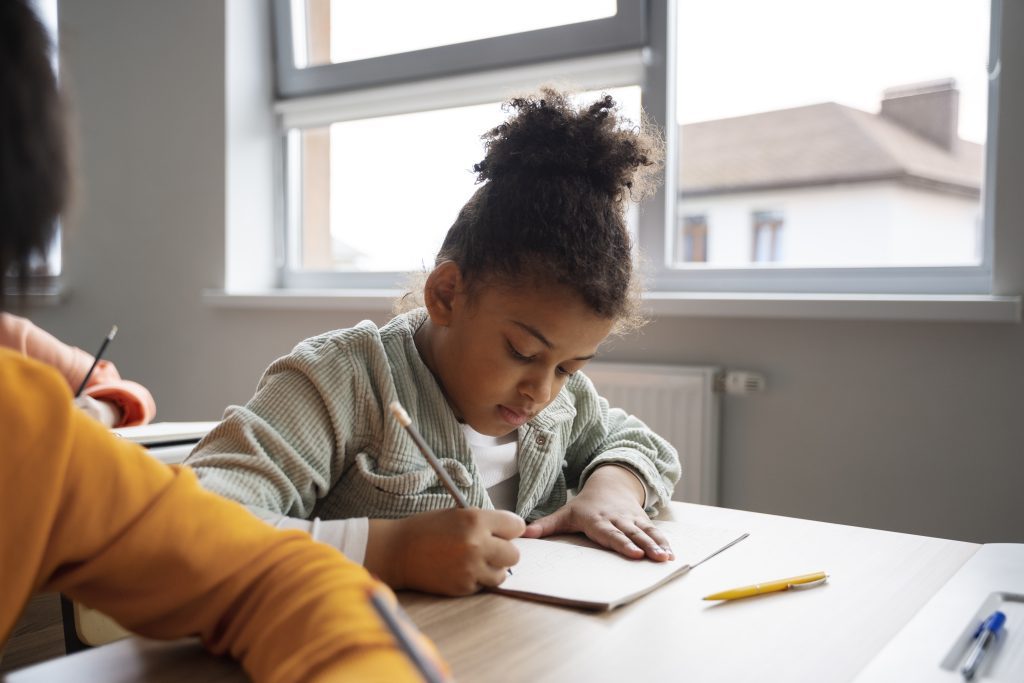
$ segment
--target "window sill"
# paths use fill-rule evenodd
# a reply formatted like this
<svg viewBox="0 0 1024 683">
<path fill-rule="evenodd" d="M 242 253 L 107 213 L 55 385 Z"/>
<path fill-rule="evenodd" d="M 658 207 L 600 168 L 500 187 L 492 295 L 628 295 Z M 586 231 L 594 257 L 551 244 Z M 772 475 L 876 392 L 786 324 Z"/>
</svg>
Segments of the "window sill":
<svg viewBox="0 0 1024 683">
<path fill-rule="evenodd" d="M 4 282 L 5 289 L 6 305 L 15 306 L 20 296 L 29 308 L 57 306 L 68 300 L 69 291 L 59 279 L 48 279 L 41 281 L 34 281 L 30 279 L 25 290 L 19 292 L 10 282 Z"/>
<path fill-rule="evenodd" d="M 649 311 L 655 315 L 702 317 L 794 319 L 956 322 L 1019 323 L 1021 319 L 1021 296 L 963 295 L 809 294 L 779 293 L 695 293 L 649 292 L 643 297 Z"/>
<path fill-rule="evenodd" d="M 644 296 L 645 307 L 650 315 L 673 317 L 693 317 L 897 321 L 1017 323 L 1021 322 L 1021 296 L 953 295 L 801 294 L 753 293 L 699 293 L 647 292 Z M 204 290 L 203 299 L 208 305 L 219 308 L 252 309 L 389 311 L 402 291 L 398 290 L 268 290 L 256 292 L 237 293 L 220 290 Z"/>
<path fill-rule="evenodd" d="M 240 309 L 293 310 L 349 310 L 366 311 L 391 310 L 396 299 L 405 292 L 397 289 L 274 289 L 246 292 L 228 292 L 224 290 L 207 289 L 202 292 L 202 300 L 212 307 Z"/>
</svg>

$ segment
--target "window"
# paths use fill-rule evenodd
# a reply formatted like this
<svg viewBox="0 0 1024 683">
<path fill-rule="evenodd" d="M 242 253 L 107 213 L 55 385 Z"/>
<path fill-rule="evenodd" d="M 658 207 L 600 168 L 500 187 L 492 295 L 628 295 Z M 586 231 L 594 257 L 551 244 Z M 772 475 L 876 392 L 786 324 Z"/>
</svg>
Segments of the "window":
<svg viewBox="0 0 1024 683">
<path fill-rule="evenodd" d="M 521 0 L 517 2 L 514 12 L 509 12 L 507 6 L 475 0 L 447 0 L 443 3 L 408 0 L 404 2 L 339 2 L 335 0 L 306 0 L 291 2 L 291 13 L 294 63 L 297 68 L 355 61 L 567 25 L 614 16 L 617 12 L 615 0 Z M 366 30 L 373 26 L 389 26 L 389 31 Z M 460 20 L 438 21 L 439 15 Z M 396 14 L 402 18 L 395 22 Z"/>
<path fill-rule="evenodd" d="M 53 239 L 44 255 L 36 255 L 31 259 L 28 285 L 29 293 L 49 293 L 57 288 L 56 278 L 62 273 L 61 229 L 58 223 Z M 59 73 L 57 45 L 58 41 L 57 0 L 33 0 L 32 4 L 41 22 L 50 34 L 53 45 L 52 63 L 55 73 Z"/>
<path fill-rule="evenodd" d="M 989 47 L 989 8 L 985 3 L 955 0 L 938 12 L 928 0 L 908 0 L 894 5 L 878 0 L 834 7 L 810 0 L 715 2 L 708 0 L 684 0 L 675 5 L 676 92 L 677 212 L 685 215 L 697 206 L 716 227 L 714 251 L 697 271 L 687 259 L 669 258 L 660 279 L 663 288 L 755 290 L 848 291 L 988 291 L 991 263 L 985 252 L 988 239 L 982 214 L 989 89 L 985 61 Z M 786 205 L 785 216 L 759 209 L 765 205 Z M 669 246 L 664 253 L 679 255 L 686 250 Z M 750 268 L 770 262 L 772 269 Z"/>
<path fill-rule="evenodd" d="M 707 249 L 708 229 L 706 215 L 685 215 L 682 219 L 681 232 L 676 241 L 676 250 L 675 261 L 679 262 L 702 263 L 707 262 Z"/>
<path fill-rule="evenodd" d="M 455 0 L 444 3 L 404 3 L 407 31 L 390 21 L 395 10 L 322 0 L 296 0 L 275 5 L 279 53 L 292 57 L 278 62 L 278 108 L 284 143 L 286 201 L 281 282 L 289 287 L 393 287 L 431 263 L 458 211 L 476 189 L 472 166 L 484 156 L 480 135 L 505 117 L 500 105 L 512 94 L 555 80 L 573 84 L 587 96 L 606 91 L 620 102 L 625 116 L 639 121 L 644 37 L 641 6 L 617 7 L 615 2 L 564 2 L 554 12 L 548 3 L 532 0 L 516 6 L 521 23 L 508 24 L 500 6 Z M 444 30 L 421 32 L 422 22 L 408 19 L 426 11 L 464 18 Z M 393 33 L 385 42 L 367 38 Z M 352 25 L 364 27 L 353 34 Z"/>
<path fill-rule="evenodd" d="M 782 262 L 782 234 L 784 222 L 781 212 L 765 211 L 753 212 L 752 219 L 753 232 L 752 239 L 752 251 L 751 262 L 756 263 Z"/>
<path fill-rule="evenodd" d="M 410 271 L 427 266 L 456 213 L 475 187 L 470 167 L 483 155 L 477 136 L 501 117 L 497 105 L 511 93 L 552 81 L 572 83 L 584 90 L 609 90 L 642 109 L 664 128 L 668 149 L 664 189 L 634 216 L 636 242 L 654 269 L 653 289 L 668 291 L 923 293 L 986 293 L 992 290 L 992 228 L 983 211 L 992 184 L 985 179 L 990 96 L 999 84 L 986 70 L 986 51 L 998 56 L 997 15 L 985 2 L 953 0 L 938 11 L 926 0 L 906 0 L 896 6 L 877 0 L 837 8 L 810 0 L 715 2 L 711 0 L 632 0 L 518 4 L 515 22 L 490 15 L 491 5 L 458 0 L 381 6 L 332 0 L 275 0 L 277 111 L 282 131 L 286 207 L 280 282 L 287 287 L 393 287 Z M 428 22 L 422 11 L 462 20 Z"/>
<path fill-rule="evenodd" d="M 423 269 L 432 259 L 459 210 L 477 188 L 471 166 L 484 156 L 480 135 L 504 118 L 500 101 L 485 104 L 334 122 L 327 126 L 289 130 L 288 152 L 297 176 L 288 179 L 297 197 L 291 267 L 292 271 L 381 272 L 405 272 Z M 639 88 L 607 89 L 623 106 L 623 112 L 635 121 L 639 115 Z"/>
</svg>

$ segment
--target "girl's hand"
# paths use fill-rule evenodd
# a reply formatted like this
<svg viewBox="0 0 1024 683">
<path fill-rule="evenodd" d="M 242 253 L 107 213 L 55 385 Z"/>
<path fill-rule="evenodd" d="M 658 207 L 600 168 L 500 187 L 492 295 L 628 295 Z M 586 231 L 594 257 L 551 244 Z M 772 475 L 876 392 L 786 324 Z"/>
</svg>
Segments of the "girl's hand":
<svg viewBox="0 0 1024 683">
<path fill-rule="evenodd" d="M 526 538 L 537 538 L 560 533 L 583 532 L 592 540 L 629 558 L 638 559 L 645 557 L 655 561 L 665 561 L 675 559 L 668 540 L 649 518 L 641 506 L 645 493 L 642 485 L 634 475 L 618 466 L 603 466 L 594 471 L 579 494 L 558 510 L 529 524 L 522 536 Z"/>
<path fill-rule="evenodd" d="M 501 584 L 507 576 L 507 568 L 519 561 L 519 551 L 510 540 L 521 536 L 526 524 L 514 513 L 503 511 L 453 508 L 419 514 L 399 520 L 370 519 L 365 567 L 394 589 L 414 589 L 436 594 L 457 596 L 475 593 L 482 588 Z"/>
</svg>

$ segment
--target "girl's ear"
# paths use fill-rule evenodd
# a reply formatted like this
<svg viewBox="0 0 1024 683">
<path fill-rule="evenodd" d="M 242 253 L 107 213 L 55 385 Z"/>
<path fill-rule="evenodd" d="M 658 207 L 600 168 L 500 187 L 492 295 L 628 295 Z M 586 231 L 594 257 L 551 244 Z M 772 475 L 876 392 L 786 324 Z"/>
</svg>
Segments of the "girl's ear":
<svg viewBox="0 0 1024 683">
<path fill-rule="evenodd" d="M 424 303 L 431 320 L 435 325 L 446 326 L 450 324 L 456 305 L 456 297 L 461 293 L 462 285 L 460 268 L 452 261 L 445 261 L 435 267 L 428 276 L 424 288 Z"/>
</svg>

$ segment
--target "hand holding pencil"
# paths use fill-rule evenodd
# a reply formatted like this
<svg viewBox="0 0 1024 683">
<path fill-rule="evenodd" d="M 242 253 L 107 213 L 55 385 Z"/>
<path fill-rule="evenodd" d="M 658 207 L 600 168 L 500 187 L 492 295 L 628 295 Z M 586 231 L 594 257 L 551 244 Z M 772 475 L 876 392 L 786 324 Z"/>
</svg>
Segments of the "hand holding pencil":
<svg viewBox="0 0 1024 683">
<path fill-rule="evenodd" d="M 518 561 L 519 553 L 511 540 L 522 535 L 526 525 L 520 517 L 510 511 L 488 510 L 472 507 L 414 426 L 408 414 L 397 401 L 390 406 L 391 412 L 404 427 L 453 500 L 455 507 L 421 513 L 397 520 L 371 519 L 365 565 L 374 573 L 381 577 L 393 588 L 409 588 L 447 595 L 468 595 L 485 587 L 499 585 L 507 575 L 508 568 Z"/>
<path fill-rule="evenodd" d="M 120 408 L 113 402 L 106 400 L 98 400 L 83 393 L 102 358 L 107 347 L 117 334 L 118 329 L 117 325 L 113 325 L 109 333 L 104 339 L 91 364 L 74 395 L 74 402 L 77 407 L 94 419 L 108 427 L 112 427 L 120 423 L 122 416 Z"/>
<path fill-rule="evenodd" d="M 81 395 L 102 357 L 108 345 L 116 335 L 118 330 L 117 325 L 113 325 L 110 331 L 101 344 L 100 348 L 96 354 L 90 367 L 86 373 L 74 396 L 77 398 Z"/>
</svg>

